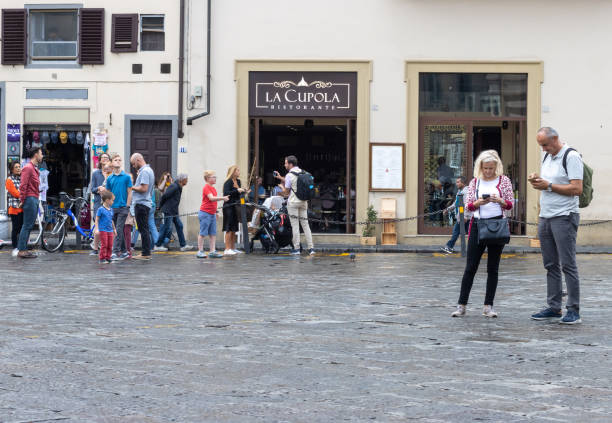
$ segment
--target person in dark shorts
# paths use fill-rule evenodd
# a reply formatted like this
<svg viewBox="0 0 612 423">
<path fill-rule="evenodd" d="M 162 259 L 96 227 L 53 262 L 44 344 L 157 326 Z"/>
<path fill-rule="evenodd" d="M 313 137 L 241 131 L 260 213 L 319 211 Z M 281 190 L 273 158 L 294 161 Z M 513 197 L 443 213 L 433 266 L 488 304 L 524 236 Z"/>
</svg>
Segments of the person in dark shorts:
<svg viewBox="0 0 612 423">
<path fill-rule="evenodd" d="M 236 241 L 236 233 L 238 230 L 238 204 L 242 193 L 248 192 L 246 189 L 241 187 L 240 175 L 240 171 L 237 165 L 232 165 L 228 170 L 226 178 L 223 187 L 223 196 L 229 197 L 229 201 L 224 203 L 223 212 L 223 230 L 225 233 L 224 242 L 225 240 L 225 248 L 224 255 L 236 255 L 238 252 L 235 247 Z"/>
</svg>

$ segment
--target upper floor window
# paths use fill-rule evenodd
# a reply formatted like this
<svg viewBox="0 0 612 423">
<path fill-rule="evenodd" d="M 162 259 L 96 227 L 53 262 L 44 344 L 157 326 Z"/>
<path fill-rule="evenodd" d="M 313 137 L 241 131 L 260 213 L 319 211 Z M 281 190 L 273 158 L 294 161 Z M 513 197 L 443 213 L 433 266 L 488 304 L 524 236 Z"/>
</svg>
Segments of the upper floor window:
<svg viewBox="0 0 612 423">
<path fill-rule="evenodd" d="M 141 15 L 141 51 L 165 51 L 164 15 Z"/>
<path fill-rule="evenodd" d="M 30 10 L 30 34 L 29 38 L 30 56 L 33 61 L 44 60 L 48 60 L 75 61 L 78 57 L 78 14 L 76 10 L 40 11 Z"/>
</svg>

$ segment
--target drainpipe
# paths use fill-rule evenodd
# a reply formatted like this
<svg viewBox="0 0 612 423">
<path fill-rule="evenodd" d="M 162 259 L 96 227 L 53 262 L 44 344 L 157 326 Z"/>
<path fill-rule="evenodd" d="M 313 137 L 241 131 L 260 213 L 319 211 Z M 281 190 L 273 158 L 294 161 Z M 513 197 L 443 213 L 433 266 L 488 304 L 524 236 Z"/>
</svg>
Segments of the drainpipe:
<svg viewBox="0 0 612 423">
<path fill-rule="evenodd" d="M 184 53 L 185 31 L 185 0 L 180 0 L 180 26 L 179 49 L 179 67 L 178 72 L 179 72 L 178 95 L 178 138 L 183 138 L 184 135 L 183 130 L 183 101 L 184 79 Z"/>
<path fill-rule="evenodd" d="M 210 94 L 211 86 L 210 82 L 211 78 L 211 0 L 207 0 L 207 53 L 206 94 L 206 111 L 202 113 L 189 117 L 188 116 L 186 121 L 187 125 L 192 125 L 192 122 L 195 120 L 210 114 Z"/>
</svg>

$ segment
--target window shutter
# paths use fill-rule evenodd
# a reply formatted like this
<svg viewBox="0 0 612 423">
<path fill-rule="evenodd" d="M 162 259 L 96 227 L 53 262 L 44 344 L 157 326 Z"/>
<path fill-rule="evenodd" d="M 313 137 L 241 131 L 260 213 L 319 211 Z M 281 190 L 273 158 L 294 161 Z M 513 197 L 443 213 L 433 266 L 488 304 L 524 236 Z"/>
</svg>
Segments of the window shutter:
<svg viewBox="0 0 612 423">
<path fill-rule="evenodd" d="M 104 9 L 82 8 L 79 12 L 79 63 L 89 65 L 104 64 Z"/>
<path fill-rule="evenodd" d="M 136 52 L 138 45 L 138 14 L 113 14 L 112 17 L 111 52 L 119 53 L 124 52 Z"/>
<path fill-rule="evenodd" d="M 2 46 L 1 63 L 4 65 L 26 65 L 27 49 L 26 41 L 27 13 L 25 9 L 2 9 Z"/>
</svg>

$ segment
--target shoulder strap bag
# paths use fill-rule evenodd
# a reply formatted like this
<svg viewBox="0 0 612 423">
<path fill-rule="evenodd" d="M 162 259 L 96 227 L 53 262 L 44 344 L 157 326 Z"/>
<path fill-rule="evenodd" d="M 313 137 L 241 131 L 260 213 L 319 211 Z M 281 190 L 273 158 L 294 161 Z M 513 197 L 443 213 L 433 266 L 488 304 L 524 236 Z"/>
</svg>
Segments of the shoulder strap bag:
<svg viewBox="0 0 612 423">
<path fill-rule="evenodd" d="M 504 245 L 509 243 L 510 237 L 509 225 L 507 219 L 503 216 L 500 218 L 496 217 L 492 218 L 481 218 L 476 220 L 478 231 L 478 240 L 479 244 L 492 245 Z M 476 192 L 476 198 L 478 198 L 479 180 Z"/>
</svg>

